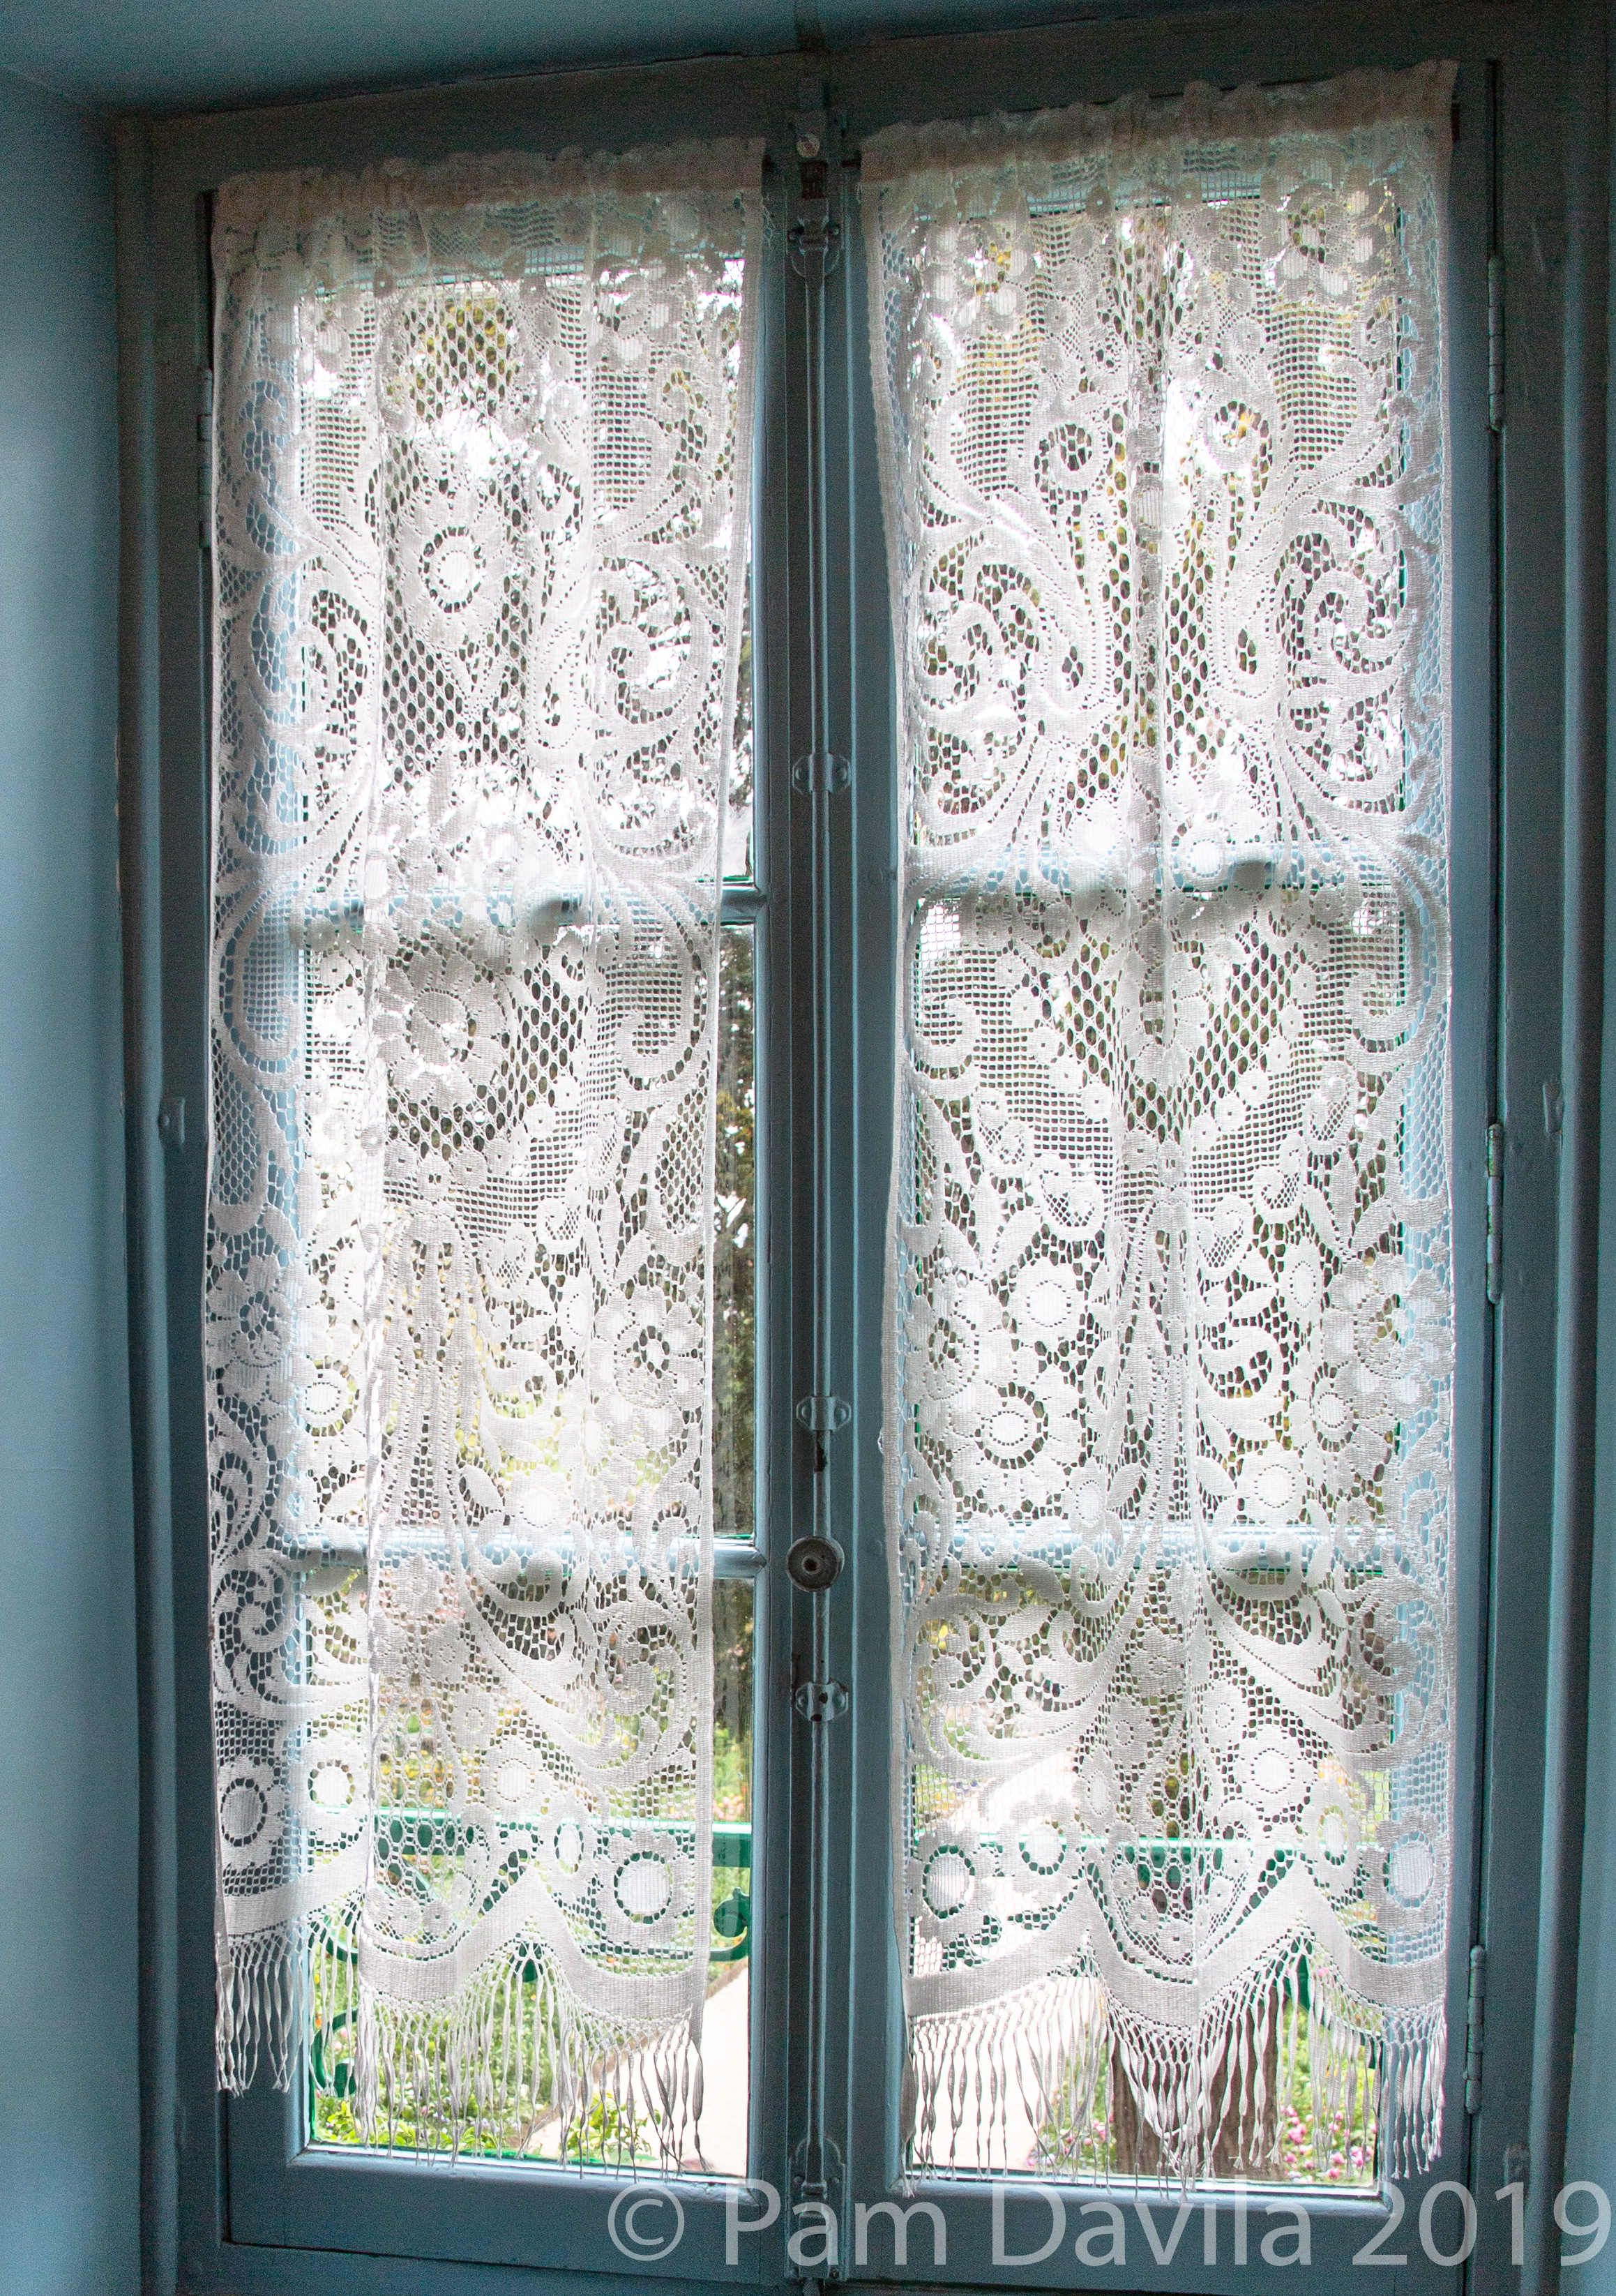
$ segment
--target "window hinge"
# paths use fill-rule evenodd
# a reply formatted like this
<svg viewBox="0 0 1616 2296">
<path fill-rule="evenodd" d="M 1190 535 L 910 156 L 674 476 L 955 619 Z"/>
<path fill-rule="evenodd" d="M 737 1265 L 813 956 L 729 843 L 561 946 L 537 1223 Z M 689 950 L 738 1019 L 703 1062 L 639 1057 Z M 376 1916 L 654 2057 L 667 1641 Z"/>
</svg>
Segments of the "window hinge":
<svg viewBox="0 0 1616 2296">
<path fill-rule="evenodd" d="M 204 551 L 212 549 L 214 373 L 210 366 L 200 366 L 197 372 L 197 474 L 200 542 Z"/>
<path fill-rule="evenodd" d="M 1496 433 L 1505 429 L 1504 299 L 1504 260 L 1501 254 L 1494 251 L 1488 258 L 1488 417 L 1489 429 Z"/>
<path fill-rule="evenodd" d="M 1471 1949 L 1466 2019 L 1466 2052 L 1465 2070 L 1465 2110 L 1469 2116 L 1478 2113 L 1481 2107 L 1487 1965 L 1487 1949 L 1479 1944 Z"/>
<path fill-rule="evenodd" d="M 1487 1179 L 1486 1268 L 1486 1295 L 1489 1302 L 1497 1306 L 1503 1299 L 1503 1201 L 1504 1193 L 1506 1136 L 1504 1124 L 1495 1121 L 1488 1127 L 1486 1167 Z"/>
</svg>

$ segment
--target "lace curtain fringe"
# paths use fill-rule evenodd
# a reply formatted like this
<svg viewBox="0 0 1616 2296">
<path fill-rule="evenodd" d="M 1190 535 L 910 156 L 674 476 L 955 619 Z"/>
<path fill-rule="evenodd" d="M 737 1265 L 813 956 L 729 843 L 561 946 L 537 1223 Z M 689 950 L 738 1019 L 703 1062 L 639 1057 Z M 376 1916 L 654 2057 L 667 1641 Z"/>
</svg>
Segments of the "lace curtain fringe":
<svg viewBox="0 0 1616 2296">
<path fill-rule="evenodd" d="M 704 2083 L 698 2018 L 692 2011 L 661 2021 L 614 2020 L 589 2008 L 568 1984 L 543 1942 L 517 1939 L 478 1970 L 473 1981 L 442 2006 L 396 2004 L 365 1979 L 353 1939 L 359 1902 L 233 1945 L 220 1961 L 218 2042 L 223 2087 L 241 2093 L 261 2067 L 285 2089 L 313 2033 L 318 2039 L 312 2070 L 316 2088 L 348 2100 L 356 2128 L 390 2146 L 404 2128 L 416 2152 L 457 2154 L 461 2149 L 520 2151 L 539 2138 L 547 2155 L 580 2164 L 631 2167 L 650 2156 L 674 2170 L 698 2142 Z M 340 2049 L 345 2032 L 355 2046 L 326 2062 L 319 2048 Z"/>
<path fill-rule="evenodd" d="M 1329 2177 L 1351 2147 L 1395 2177 L 1417 2173 L 1441 2152 L 1447 2024 L 1440 2005 L 1386 2011 L 1351 1995 L 1318 1953 L 1296 1945 L 1235 1984 L 1190 2026 L 1171 2029 L 1121 2006 L 1093 1972 L 1070 1968 L 969 2013 L 912 2018 L 904 2087 L 904 2144 L 933 2172 L 1107 2173 L 1188 2186 L 1216 2175 Z M 1306 2047 L 1313 2111 L 1309 2125 L 1286 2120 L 1300 2051 Z M 1013 2157 L 1010 2122 L 1016 2107 L 1037 2137 L 1031 2160 Z M 1118 2099 L 1124 2096 L 1128 2144 L 1118 2144 Z"/>
</svg>

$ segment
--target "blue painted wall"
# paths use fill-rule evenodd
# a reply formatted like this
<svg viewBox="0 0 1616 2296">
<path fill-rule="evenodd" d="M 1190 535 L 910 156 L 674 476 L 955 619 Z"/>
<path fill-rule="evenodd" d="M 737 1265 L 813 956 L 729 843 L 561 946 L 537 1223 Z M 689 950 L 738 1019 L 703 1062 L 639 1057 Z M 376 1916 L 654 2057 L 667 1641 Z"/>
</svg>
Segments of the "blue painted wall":
<svg viewBox="0 0 1616 2296">
<path fill-rule="evenodd" d="M 125 2296 L 138 2286 L 137 1743 L 123 1228 L 120 999 L 115 765 L 117 480 L 111 166 L 103 135 L 57 99 L 0 74 L 0 2296 Z"/>
</svg>

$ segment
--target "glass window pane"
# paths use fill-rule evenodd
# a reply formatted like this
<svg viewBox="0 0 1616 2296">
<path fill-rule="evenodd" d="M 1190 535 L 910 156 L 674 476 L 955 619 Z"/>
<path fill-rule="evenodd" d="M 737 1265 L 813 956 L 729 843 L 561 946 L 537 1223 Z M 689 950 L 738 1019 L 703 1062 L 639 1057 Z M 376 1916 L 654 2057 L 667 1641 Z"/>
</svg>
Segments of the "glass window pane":
<svg viewBox="0 0 1616 2296">
<path fill-rule="evenodd" d="M 755 1078 L 752 1053 L 756 980 L 751 925 L 724 925 L 719 956 L 719 1151 L 716 1154 L 716 1245 L 714 1259 L 714 1533 L 721 1538 L 754 1538 L 753 1425 L 755 1422 Z M 753 1759 L 753 1588 L 722 1578 L 714 1590 L 714 1811 L 712 1997 L 705 2035 L 705 2107 L 700 2161 L 693 2151 L 682 2166 L 746 2175 L 746 2116 L 748 2112 L 748 1956 L 751 1952 L 751 1762 Z M 358 2013 L 353 1939 L 344 1932 L 314 1955 L 310 2046 L 310 2133 L 316 2144 L 359 2144 L 354 2109 L 354 2040 Z M 461 2152 L 543 2161 L 560 2158 L 560 2120 L 551 2103 L 551 2054 L 538 1970 L 527 1970 L 518 1987 L 490 2006 L 498 2041 L 506 2027 L 534 2068 L 518 2106 L 469 2139 L 461 2132 Z M 607 2125 L 567 2132 L 567 2159 L 612 2165 L 659 2164 L 657 2131 Z M 392 2142 L 436 2149 L 447 2140 L 447 2129 L 398 2120 Z"/>
<path fill-rule="evenodd" d="M 1375 2053 L 1354 2046 L 1313 2016 L 1304 1962 L 1296 1997 L 1276 1990 L 1263 2007 L 1248 2013 L 1245 2030 L 1225 2059 L 1228 2082 L 1213 2078 L 1213 2110 L 1219 2125 L 1205 2185 L 1228 2180 L 1343 2189 L 1377 2187 Z M 1142 2121 L 1116 2043 L 1098 2056 L 1078 2052 L 1041 2113 L 1028 2108 L 1038 2084 L 1010 2082 L 1002 2136 L 984 2143 L 972 2104 L 977 2084 L 995 2077 L 991 2043 L 967 2053 L 956 2092 L 961 2110 L 956 2124 L 941 2117 L 933 2151 L 954 2172 L 1005 2172 L 1101 2182 L 1168 2176 L 1155 2132 Z"/>
<path fill-rule="evenodd" d="M 714 1529 L 717 1538 L 751 1541 L 755 1534 L 755 950 L 750 925 L 724 927 L 721 939 L 714 1285 L 715 1344 L 714 1430 Z M 750 1583 L 721 1580 L 714 1588 L 714 1742 L 712 1985 L 704 2048 L 706 2105 L 701 2129 L 702 2161 L 717 2172 L 745 2175 L 749 2068 L 749 1933 L 754 1594 Z M 354 2044 L 357 2008 L 353 1939 L 345 1932 L 314 1955 L 310 2127 L 314 2143 L 350 2145 L 361 2143 L 354 2110 Z M 562 2128 L 550 2101 L 550 2054 L 535 1969 L 493 2008 L 495 2029 L 520 2030 L 535 2071 L 518 2109 L 460 2149 L 488 2155 L 554 2161 L 560 2156 Z M 600 2126 L 567 2133 L 567 2160 L 652 2166 L 659 2160 L 655 2134 Z M 394 2144 L 431 2148 L 445 2141 L 445 2132 L 400 2120 Z"/>
<path fill-rule="evenodd" d="M 749 2103 L 749 2005 L 753 1753 L 755 1586 L 751 1581 L 720 1579 L 714 1588 L 714 1700 L 713 1933 L 703 2047 L 705 2097 L 700 2138 L 704 2162 L 714 2173 L 745 2176 Z"/>
<path fill-rule="evenodd" d="M 692 2145 L 680 2166 L 739 2177 L 746 2175 L 749 2094 L 749 1990 L 753 1760 L 755 1588 L 750 1581 L 720 1580 L 714 1589 L 714 1810 L 709 1981 L 704 2038 L 705 2098 L 699 2160 Z M 518 2110 L 461 2141 L 461 2153 L 534 2161 L 665 2169 L 653 2129 L 613 2126 L 610 2106 L 564 2134 L 551 2095 L 551 2042 L 535 1969 L 529 1967 L 519 1983 L 489 2005 L 495 2048 L 520 2043 L 536 2070 Z M 355 2115 L 355 1960 L 351 1932 L 312 1957 L 313 2011 L 309 2055 L 311 2138 L 315 2144 L 358 2147 L 363 2142 Z M 395 2146 L 441 2147 L 443 2132 L 401 2116 L 393 2131 Z"/>
<path fill-rule="evenodd" d="M 1266 158 L 1210 182 L 1199 112 L 1154 114 L 1147 168 L 1073 131 L 1069 147 L 973 127 L 959 148 L 1021 187 L 966 260 L 909 160 L 867 152 L 887 518 L 902 571 L 894 651 L 904 698 L 897 1201 L 889 1244 L 891 1523 L 902 1642 L 900 1855 L 915 2167 L 1342 2185 L 1436 2152 L 1444 2033 L 1453 1652 L 1448 1103 L 1440 227 L 1446 95 L 1434 127 L 1400 125 L 1354 178 L 1354 263 L 1323 284 L 1258 255 L 1291 211 L 1276 183 L 1337 181 L 1338 126 L 1276 98 Z M 1342 652 L 1343 615 L 1388 635 L 1375 658 Z M 1245 363 L 1231 385 L 1219 298 L 1229 295 Z"/>
</svg>

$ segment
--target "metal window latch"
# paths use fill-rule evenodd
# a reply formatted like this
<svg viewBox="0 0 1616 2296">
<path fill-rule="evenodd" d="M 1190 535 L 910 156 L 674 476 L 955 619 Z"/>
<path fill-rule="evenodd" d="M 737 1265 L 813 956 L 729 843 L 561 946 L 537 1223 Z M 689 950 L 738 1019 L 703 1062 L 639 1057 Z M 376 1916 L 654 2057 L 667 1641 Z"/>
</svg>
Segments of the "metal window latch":
<svg viewBox="0 0 1616 2296">
<path fill-rule="evenodd" d="M 832 2212 L 834 2221 L 845 2221 L 848 2210 L 839 2196 L 845 2180 L 842 2153 L 833 2139 L 823 2136 L 814 2139 L 800 2139 L 792 2155 L 792 2184 L 794 2195 L 803 2202 L 825 2202 L 832 2194 L 838 2196 Z M 816 2269 L 790 2264 L 787 2275 L 805 2291 L 820 2291 L 845 2280 L 844 2264 L 828 2259 Z"/>
<path fill-rule="evenodd" d="M 786 1570 L 795 1587 L 812 1595 L 825 1595 L 841 1574 L 845 1562 L 842 1548 L 833 1538 L 812 1533 L 794 1542 L 786 1557 Z M 846 1712 L 850 1696 L 845 1684 L 822 1678 L 816 1671 L 815 1677 L 796 1683 L 792 1701 L 798 1714 L 812 1724 L 837 1719 Z M 815 1639 L 817 1648 L 820 1632 L 816 1620 Z"/>
<path fill-rule="evenodd" d="M 828 1459 L 823 1439 L 825 1435 L 843 1431 L 852 1418 L 852 1406 L 846 1400 L 832 1394 L 812 1394 L 798 1399 L 795 1414 L 798 1426 L 815 1437 L 813 1473 L 818 1474 L 827 1471 Z"/>
<path fill-rule="evenodd" d="M 1480 1944 L 1471 1950 L 1469 1964 L 1469 1987 L 1466 2013 L 1466 2054 L 1465 2070 L 1465 2110 L 1469 2116 L 1478 2113 L 1481 2107 L 1487 1966 L 1487 1951 Z"/>
<path fill-rule="evenodd" d="M 788 233 L 791 264 L 798 275 L 812 282 L 821 282 L 835 266 L 839 256 L 840 225 L 830 214 L 830 173 L 844 119 L 827 111 L 823 83 L 806 81 L 799 84 L 797 107 L 790 116 L 789 127 L 799 172 L 799 212 Z"/>
<path fill-rule="evenodd" d="M 849 785 L 850 769 L 846 758 L 823 752 L 813 752 L 798 758 L 793 765 L 791 777 L 793 789 L 801 796 L 844 791 Z"/>
<path fill-rule="evenodd" d="M 840 1574 L 845 1562 L 842 1548 L 835 1539 L 813 1533 L 795 1541 L 786 1557 L 786 1570 L 794 1585 L 811 1594 L 826 1593 Z"/>
<path fill-rule="evenodd" d="M 1503 1204 L 1505 1178 L 1506 1127 L 1495 1121 L 1488 1127 L 1486 1163 L 1487 1183 L 1486 1261 L 1486 1295 L 1489 1302 L 1497 1306 L 1503 1299 Z"/>
<path fill-rule="evenodd" d="M 157 1128 L 159 1140 L 166 1148 L 182 1149 L 185 1142 L 185 1103 L 184 1097 L 171 1095 L 163 1097 L 159 1102 L 157 1112 Z"/>
</svg>

